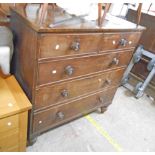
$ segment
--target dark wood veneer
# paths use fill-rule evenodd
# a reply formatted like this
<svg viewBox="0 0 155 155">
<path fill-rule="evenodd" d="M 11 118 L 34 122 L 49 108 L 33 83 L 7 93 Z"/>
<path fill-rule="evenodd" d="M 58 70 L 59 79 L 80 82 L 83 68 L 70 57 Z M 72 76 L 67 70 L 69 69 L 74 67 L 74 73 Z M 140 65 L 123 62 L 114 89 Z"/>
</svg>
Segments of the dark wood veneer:
<svg viewBox="0 0 155 155">
<path fill-rule="evenodd" d="M 107 26 L 109 21 L 103 24 L 103 27 L 97 28 L 95 24 L 93 25 L 88 23 L 70 24 L 69 23 L 58 27 L 52 28 L 47 27 L 48 20 L 41 26 L 37 24 L 37 19 L 33 21 L 28 19 L 20 10 L 17 11 L 12 8 L 11 15 L 11 27 L 14 34 L 14 39 L 15 49 L 12 65 L 12 71 L 32 103 L 33 107 L 30 114 L 28 139 L 31 141 L 39 134 L 59 125 L 63 124 L 85 114 L 95 110 L 100 107 L 102 111 L 106 109 L 111 102 L 118 87 L 123 74 L 132 56 L 134 48 L 135 48 L 144 28 L 140 27 L 136 27 L 136 25 L 130 23 L 133 27 L 129 28 L 127 22 L 126 27 L 119 26 L 114 24 L 114 28 L 110 28 Z"/>
</svg>

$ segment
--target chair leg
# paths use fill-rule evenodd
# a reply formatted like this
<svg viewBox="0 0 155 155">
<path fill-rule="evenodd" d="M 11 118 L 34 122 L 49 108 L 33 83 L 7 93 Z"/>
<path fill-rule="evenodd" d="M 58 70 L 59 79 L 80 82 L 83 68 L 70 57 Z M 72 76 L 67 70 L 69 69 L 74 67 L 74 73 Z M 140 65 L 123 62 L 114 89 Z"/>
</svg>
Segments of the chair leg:
<svg viewBox="0 0 155 155">
<path fill-rule="evenodd" d="M 139 25 L 141 17 L 142 4 L 143 3 L 139 3 L 139 4 L 137 12 L 137 27 Z"/>
<path fill-rule="evenodd" d="M 39 24 L 42 24 L 45 18 L 46 13 L 48 8 L 48 3 L 44 3 L 43 5 L 42 3 L 39 11 Z"/>
<path fill-rule="evenodd" d="M 102 17 L 101 18 L 101 27 L 105 19 L 106 15 L 110 8 L 111 4 L 112 3 L 106 3 L 105 6 L 104 12 Z"/>
<path fill-rule="evenodd" d="M 100 28 L 101 24 L 101 20 L 102 8 L 102 3 L 98 3 L 98 25 Z"/>
</svg>

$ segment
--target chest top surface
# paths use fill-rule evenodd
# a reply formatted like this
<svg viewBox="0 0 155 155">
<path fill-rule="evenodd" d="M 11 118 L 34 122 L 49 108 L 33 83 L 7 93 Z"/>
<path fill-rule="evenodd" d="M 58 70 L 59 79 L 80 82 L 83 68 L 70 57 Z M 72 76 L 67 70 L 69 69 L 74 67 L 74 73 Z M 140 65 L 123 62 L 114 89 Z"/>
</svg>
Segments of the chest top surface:
<svg viewBox="0 0 155 155">
<path fill-rule="evenodd" d="M 0 77 L 0 118 L 6 117 L 20 112 L 25 111 L 31 108 L 31 104 L 27 98 L 22 90 L 14 77 L 15 76 L 11 76 L 6 79 L 4 79 Z"/>
<path fill-rule="evenodd" d="M 97 32 L 124 31 L 143 31 L 145 28 L 141 26 L 138 26 L 135 24 L 120 18 L 107 14 L 105 19 L 102 25 L 102 27 L 98 27 L 97 21 L 83 20 L 85 19 L 81 18 L 74 17 L 70 15 L 59 10 L 52 12 L 52 10 L 48 10 L 46 17 L 43 23 L 41 24 L 40 24 L 38 16 L 38 13 L 34 14 L 33 13 L 33 17 L 31 16 L 32 12 L 24 11 L 21 8 L 17 9 L 11 8 L 11 10 L 13 17 L 18 16 L 19 18 L 33 29 L 38 32 Z"/>
</svg>

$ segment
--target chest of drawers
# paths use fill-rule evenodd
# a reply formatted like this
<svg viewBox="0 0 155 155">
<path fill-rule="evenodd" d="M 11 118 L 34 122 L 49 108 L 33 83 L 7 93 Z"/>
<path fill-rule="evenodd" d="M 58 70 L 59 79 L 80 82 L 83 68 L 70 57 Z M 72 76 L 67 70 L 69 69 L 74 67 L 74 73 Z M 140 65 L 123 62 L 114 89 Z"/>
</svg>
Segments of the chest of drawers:
<svg viewBox="0 0 155 155">
<path fill-rule="evenodd" d="M 33 107 L 29 122 L 29 139 L 31 140 L 41 133 L 46 131 L 52 128 L 65 123 L 100 108 L 102 112 L 111 104 L 115 93 L 120 83 L 124 71 L 131 59 L 134 50 L 140 38 L 143 31 L 143 27 L 127 28 L 129 27 L 123 28 L 115 29 L 115 24 L 113 29 L 104 28 L 84 27 L 85 23 L 81 23 L 82 26 L 77 25 L 61 26 L 57 28 L 48 28 L 47 24 L 39 27 L 36 21 L 31 21 L 23 14 L 16 10 L 12 10 L 11 26 L 15 37 L 15 52 L 13 64 L 13 72 L 32 103 Z"/>
<path fill-rule="evenodd" d="M 31 109 L 31 104 L 27 98 L 14 77 L 15 76 L 11 76 L 6 79 L 4 79 L 0 77 L 0 152 L 15 152 L 22 151 L 20 152 L 26 151 L 27 137 L 27 124 L 28 124 L 27 120 L 28 114 L 28 110 Z"/>
</svg>

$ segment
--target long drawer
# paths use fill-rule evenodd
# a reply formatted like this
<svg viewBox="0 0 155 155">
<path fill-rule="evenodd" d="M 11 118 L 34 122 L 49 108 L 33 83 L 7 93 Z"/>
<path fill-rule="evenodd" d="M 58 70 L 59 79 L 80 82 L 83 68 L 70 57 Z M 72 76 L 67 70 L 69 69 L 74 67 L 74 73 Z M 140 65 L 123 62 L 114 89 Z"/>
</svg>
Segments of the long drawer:
<svg viewBox="0 0 155 155">
<path fill-rule="evenodd" d="M 92 74 L 106 70 L 115 68 L 123 66 L 126 66 L 129 62 L 132 56 L 133 51 L 131 50 L 129 50 L 125 52 L 118 52 L 108 53 L 100 55 L 96 55 L 81 57 L 71 58 L 58 60 L 50 61 L 43 62 L 38 64 L 39 73 L 38 74 L 38 79 L 37 84 L 40 85 L 51 83 L 53 83 L 57 81 L 61 81 L 87 75 Z"/>
<path fill-rule="evenodd" d="M 41 59 L 50 58 L 60 56 L 69 56 L 85 54 L 89 53 L 89 54 L 94 52 L 95 53 L 101 51 L 109 50 L 120 49 L 135 47 L 141 35 L 141 33 L 137 32 L 131 33 L 129 32 L 125 33 L 121 32 L 123 33 L 94 33 L 86 34 L 88 33 L 78 34 L 41 34 L 39 37 L 39 53 L 38 58 Z"/>
<path fill-rule="evenodd" d="M 96 109 L 98 107 L 102 106 L 106 105 L 105 106 L 109 105 L 112 101 L 114 95 L 116 91 L 116 87 L 108 89 L 96 94 L 90 95 L 84 98 L 79 98 L 76 100 L 62 105 L 56 106 L 50 109 L 42 111 L 39 112 L 34 114 L 33 128 L 33 132 L 35 133 L 45 131 L 50 128 L 56 126 L 73 119 L 89 112 Z"/>
<path fill-rule="evenodd" d="M 37 89 L 36 91 L 35 102 L 35 110 L 37 110 L 48 106 L 52 106 L 60 103 L 65 102 L 70 99 L 94 92 L 98 91 L 104 88 L 115 86 L 118 86 L 124 72 L 124 68 L 121 68 L 121 69 L 109 71 L 105 72 L 101 74 L 97 74 L 93 76 L 89 76 L 85 78 L 81 78 L 79 79 L 52 85 Z"/>
</svg>

